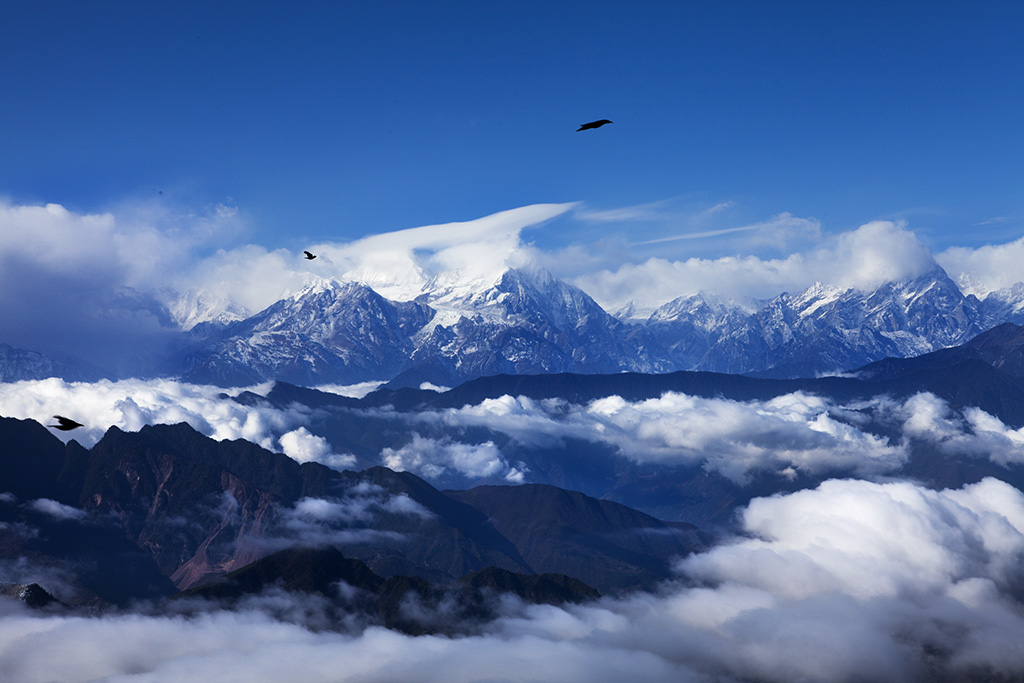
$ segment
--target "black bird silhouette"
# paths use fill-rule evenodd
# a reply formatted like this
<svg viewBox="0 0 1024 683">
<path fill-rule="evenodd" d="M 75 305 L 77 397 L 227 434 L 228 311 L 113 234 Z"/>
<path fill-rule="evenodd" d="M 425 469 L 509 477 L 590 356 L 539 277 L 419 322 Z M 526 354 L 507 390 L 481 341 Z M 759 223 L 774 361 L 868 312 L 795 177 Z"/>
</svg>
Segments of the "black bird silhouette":
<svg viewBox="0 0 1024 683">
<path fill-rule="evenodd" d="M 311 260 L 316 258 L 317 256 L 308 251 L 304 251 L 305 257 L 307 260 Z"/>
<path fill-rule="evenodd" d="M 600 127 L 606 124 L 613 123 L 613 122 L 607 119 L 603 119 L 583 124 L 577 130 L 577 132 L 590 129 L 595 129 Z"/>
<path fill-rule="evenodd" d="M 85 425 L 69 418 L 59 415 L 53 415 L 59 424 L 49 425 L 49 427 L 58 429 L 64 431 L 68 431 Z"/>
</svg>

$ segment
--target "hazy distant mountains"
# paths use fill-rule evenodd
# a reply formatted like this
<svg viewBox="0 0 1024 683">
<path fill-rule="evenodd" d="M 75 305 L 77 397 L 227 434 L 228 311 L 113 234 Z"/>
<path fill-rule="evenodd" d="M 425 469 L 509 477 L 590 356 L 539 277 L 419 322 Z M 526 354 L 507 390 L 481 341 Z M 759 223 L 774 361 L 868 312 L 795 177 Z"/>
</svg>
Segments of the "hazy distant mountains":
<svg viewBox="0 0 1024 683">
<path fill-rule="evenodd" d="M 34 351 L 16 348 L 0 342 L 0 382 L 13 382 L 25 380 L 43 379 L 49 377 L 60 377 L 69 381 L 95 381 L 103 376 L 103 372 L 82 360 L 68 357 L 57 358 Z"/>
<path fill-rule="evenodd" d="M 992 293 L 983 301 L 964 293 L 937 265 L 931 272 L 910 281 L 888 282 L 869 292 L 823 284 L 765 301 L 732 301 L 707 293 L 677 299 L 642 317 L 629 307 L 611 316 L 584 292 L 536 268 L 507 269 L 493 276 L 459 284 L 457 278 L 440 279 L 408 301 L 388 300 L 365 284 L 322 280 L 254 315 L 190 291 L 173 308 L 184 328 L 177 349 L 152 364 L 160 373 L 194 382 L 236 386 L 274 379 L 302 385 L 390 380 L 391 386 L 456 385 L 473 378 L 499 374 L 662 372 L 698 370 L 779 377 L 806 377 L 843 371 L 888 357 L 910 357 L 961 343 L 1002 322 L 1024 322 L 1024 284 Z M 54 376 L 83 380 L 97 373 L 28 352 L 0 346 L 0 377 L 6 381 Z"/>
</svg>

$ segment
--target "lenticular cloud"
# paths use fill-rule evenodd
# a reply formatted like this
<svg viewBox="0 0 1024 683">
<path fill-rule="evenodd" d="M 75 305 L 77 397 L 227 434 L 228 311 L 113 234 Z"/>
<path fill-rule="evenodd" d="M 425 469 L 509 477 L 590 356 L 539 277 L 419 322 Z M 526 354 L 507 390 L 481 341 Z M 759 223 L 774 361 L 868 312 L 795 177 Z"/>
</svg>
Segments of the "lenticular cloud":
<svg viewBox="0 0 1024 683">
<path fill-rule="evenodd" d="M 956 490 L 933 491 L 908 483 L 879 484 L 856 480 L 828 480 L 814 490 L 754 500 L 741 515 L 744 536 L 678 563 L 679 580 L 664 585 L 659 593 L 634 595 L 575 606 L 525 606 L 510 600 L 505 615 L 468 637 L 407 636 L 377 628 L 348 633 L 326 632 L 295 620 L 286 623 L 258 610 L 205 613 L 195 618 L 119 615 L 91 618 L 29 615 L 3 602 L 0 608 L 0 677 L 22 681 L 190 681 L 198 678 L 260 682 L 287 679 L 315 681 L 723 681 L 750 680 L 774 682 L 870 680 L 880 682 L 987 680 L 1024 674 L 1024 653 L 1018 635 L 1024 631 L 1021 558 L 1024 554 L 1024 494 L 1000 481 L 988 479 Z M 321 517 L 341 514 L 321 501 L 306 501 L 303 513 Z"/>
</svg>

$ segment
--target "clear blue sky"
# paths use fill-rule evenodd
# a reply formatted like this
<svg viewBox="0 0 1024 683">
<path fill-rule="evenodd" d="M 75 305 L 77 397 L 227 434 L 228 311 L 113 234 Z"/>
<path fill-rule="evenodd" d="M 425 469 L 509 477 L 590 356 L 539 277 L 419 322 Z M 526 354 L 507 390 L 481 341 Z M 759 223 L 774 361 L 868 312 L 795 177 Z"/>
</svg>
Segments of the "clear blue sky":
<svg viewBox="0 0 1024 683">
<path fill-rule="evenodd" d="M 255 240 L 271 248 L 308 240 L 346 240 L 372 233 L 476 217 L 529 203 L 581 201 L 596 211 L 665 200 L 707 207 L 732 201 L 737 222 L 763 220 L 780 212 L 819 219 L 827 231 L 843 231 L 875 218 L 905 217 L 932 247 L 1003 242 L 1024 235 L 1024 3 L 1016 2 L 488 2 L 66 2 L 1 0 L 0 16 L 0 194 L 17 203 L 58 202 L 77 212 L 98 211 L 127 200 L 154 199 L 188 207 L 228 202 L 249 215 Z M 672 234 L 671 224 L 589 227 L 578 222 L 536 236 L 553 244 L 589 238 L 585 230 L 635 230 L 637 238 L 654 240 Z M 577 134 L 580 122 L 609 117 L 615 125 Z M 670 242 L 666 250 L 694 247 Z"/>
</svg>

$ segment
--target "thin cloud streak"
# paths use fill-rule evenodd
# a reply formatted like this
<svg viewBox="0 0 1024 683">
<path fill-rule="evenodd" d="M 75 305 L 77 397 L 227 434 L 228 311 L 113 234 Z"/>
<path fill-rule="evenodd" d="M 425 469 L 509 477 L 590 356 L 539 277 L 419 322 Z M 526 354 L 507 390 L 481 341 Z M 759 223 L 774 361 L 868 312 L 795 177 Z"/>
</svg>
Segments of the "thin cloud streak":
<svg viewBox="0 0 1024 683">
<path fill-rule="evenodd" d="M 638 246 L 664 243 L 684 240 L 699 239 L 733 233 L 750 231 L 759 229 L 761 226 L 755 225 L 747 226 L 694 233 L 690 233 L 668 237 L 632 243 L 632 246 Z"/>
</svg>

